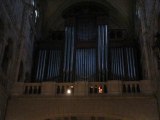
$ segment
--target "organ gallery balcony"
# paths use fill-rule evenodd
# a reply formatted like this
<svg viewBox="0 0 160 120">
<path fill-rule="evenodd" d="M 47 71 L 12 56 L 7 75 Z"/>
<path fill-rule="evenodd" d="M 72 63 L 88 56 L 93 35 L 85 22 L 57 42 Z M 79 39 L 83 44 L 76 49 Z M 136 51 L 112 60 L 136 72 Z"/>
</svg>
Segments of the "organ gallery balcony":
<svg viewBox="0 0 160 120">
<path fill-rule="evenodd" d="M 131 81 L 125 81 L 113 80 L 109 80 L 106 82 L 91 82 L 79 81 L 72 83 L 61 83 L 51 82 L 33 83 L 26 83 L 20 82 L 16 83 L 12 91 L 12 95 L 19 96 L 23 95 L 32 96 L 52 96 L 56 97 L 63 96 L 115 96 L 132 95 L 151 95 L 153 94 L 153 90 L 150 83 L 150 80 Z"/>
</svg>

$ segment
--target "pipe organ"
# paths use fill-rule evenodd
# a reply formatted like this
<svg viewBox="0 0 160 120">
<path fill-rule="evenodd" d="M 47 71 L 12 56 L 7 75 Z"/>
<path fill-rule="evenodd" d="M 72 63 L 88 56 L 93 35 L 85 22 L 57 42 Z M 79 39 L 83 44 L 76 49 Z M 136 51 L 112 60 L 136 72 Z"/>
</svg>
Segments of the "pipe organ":
<svg viewBox="0 0 160 120">
<path fill-rule="evenodd" d="M 111 63 L 110 68 L 110 79 L 123 80 L 136 80 L 140 79 L 138 77 L 138 73 L 137 56 L 136 49 L 133 47 L 114 47 L 116 48 L 111 48 L 110 51 L 110 58 L 111 62 L 109 63 Z"/>
<path fill-rule="evenodd" d="M 75 73 L 76 77 L 76 80 L 79 81 L 96 81 L 96 50 L 92 48 L 90 49 L 77 49 L 76 52 L 76 75 Z"/>
<path fill-rule="evenodd" d="M 47 80 L 59 82 L 72 82 L 77 81 L 100 82 L 104 82 L 108 80 L 139 80 L 139 64 L 138 59 L 137 48 L 134 41 L 130 42 L 126 35 L 126 30 L 122 29 L 111 29 L 107 24 L 106 20 L 106 16 L 98 16 L 94 17 L 92 16 L 87 17 L 85 10 L 85 15 L 79 16 L 72 16 L 66 17 L 66 24 L 64 32 L 63 31 L 60 33 L 64 34 L 64 37 L 56 37 L 58 38 L 52 37 L 49 41 L 45 41 L 40 45 L 38 47 L 38 54 L 35 60 L 34 65 L 33 74 L 35 81 L 45 81 Z M 54 36 L 57 36 L 57 33 L 55 32 Z M 62 34 L 58 36 L 63 36 Z"/>
<path fill-rule="evenodd" d="M 65 29 L 65 44 L 64 59 L 63 74 L 63 81 L 67 82 L 71 82 L 73 79 L 73 73 L 72 75 L 73 71 L 73 63 L 74 47 L 74 39 L 75 41 L 74 36 L 76 35 L 74 35 L 75 33 L 74 26 L 67 26 Z"/>
<path fill-rule="evenodd" d="M 51 50 L 39 50 L 38 56 L 37 67 L 36 74 L 36 78 L 34 78 L 38 81 L 42 81 L 51 79 L 55 81 L 57 81 L 59 79 L 60 73 L 61 57 L 61 51 L 57 49 L 53 49 Z"/>
<path fill-rule="evenodd" d="M 46 57 L 46 50 L 40 50 L 38 55 L 39 57 L 38 58 L 38 62 L 36 74 L 36 78 L 38 81 L 42 81 L 44 78 L 44 72 Z"/>
<path fill-rule="evenodd" d="M 100 32 L 100 26 L 98 30 L 100 34 L 99 33 L 97 48 L 79 48 L 75 49 L 73 37 L 67 37 L 69 38 L 65 43 L 65 47 L 64 51 L 63 51 L 59 49 L 53 49 L 47 50 L 43 49 L 39 50 L 37 58 L 38 58 L 36 62 L 35 63 L 37 67 L 36 68 L 35 78 L 37 81 L 41 81 L 50 80 L 57 81 L 59 80 L 64 82 L 83 81 L 107 81 L 108 79 L 112 80 L 137 80 L 139 79 L 138 62 L 138 58 L 137 51 L 136 47 L 131 46 L 117 47 L 108 47 L 107 35 L 103 35 L 107 30 L 107 25 L 106 27 L 105 25 L 106 29 L 102 29 L 103 32 Z M 70 28 L 70 30 L 73 34 L 73 28 Z M 63 66 L 63 70 L 61 73 L 61 68 Z M 106 36 L 106 40 L 102 35 Z M 70 32 L 66 33 L 70 35 Z M 102 37 L 103 39 L 100 38 Z M 63 60 L 63 64 L 62 63 Z"/>
<path fill-rule="evenodd" d="M 101 81 L 106 81 L 108 78 L 108 61 L 107 63 L 108 59 L 108 45 L 107 30 L 107 25 L 99 25 L 98 28 L 98 80 Z"/>
<path fill-rule="evenodd" d="M 61 58 L 61 51 L 59 50 L 49 50 L 49 54 L 48 65 L 47 69 L 48 67 L 47 71 L 47 75 L 46 78 L 48 79 L 53 78 L 54 80 L 58 80 L 59 76 L 60 76 L 60 72 Z"/>
</svg>

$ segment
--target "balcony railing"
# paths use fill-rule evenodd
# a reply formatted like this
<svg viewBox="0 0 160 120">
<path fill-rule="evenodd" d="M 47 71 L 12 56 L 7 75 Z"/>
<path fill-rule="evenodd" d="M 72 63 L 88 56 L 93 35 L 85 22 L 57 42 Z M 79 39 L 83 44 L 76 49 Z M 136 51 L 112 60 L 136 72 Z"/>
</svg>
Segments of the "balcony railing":
<svg viewBox="0 0 160 120">
<path fill-rule="evenodd" d="M 83 96 L 102 95 L 128 95 L 141 94 L 148 95 L 153 93 L 153 90 L 150 83 L 150 80 L 132 81 L 127 81 L 113 80 L 109 80 L 111 81 L 103 82 L 86 82 L 82 81 L 71 83 L 61 83 L 51 82 L 33 83 L 22 83 L 20 82 L 15 84 L 15 85 L 12 91 L 12 95 L 41 95 L 60 96 Z"/>
</svg>

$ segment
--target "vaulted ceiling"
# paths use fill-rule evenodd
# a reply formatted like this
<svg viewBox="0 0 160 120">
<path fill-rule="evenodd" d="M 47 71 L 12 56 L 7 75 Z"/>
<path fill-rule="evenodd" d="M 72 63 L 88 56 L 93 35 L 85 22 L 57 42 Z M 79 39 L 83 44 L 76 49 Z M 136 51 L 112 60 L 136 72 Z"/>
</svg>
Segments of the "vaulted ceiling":
<svg viewBox="0 0 160 120">
<path fill-rule="evenodd" d="M 98 5 L 104 7 L 102 8 L 109 12 L 109 24 L 114 28 L 128 28 L 132 26 L 131 24 L 133 24 L 133 13 L 134 5 L 132 0 L 41 0 L 40 3 L 40 4 L 42 11 L 41 11 L 43 14 L 43 29 L 45 29 L 47 31 L 51 29 L 52 30 L 64 30 L 64 19 L 62 16 L 62 14 L 66 9 L 75 4 L 79 4 L 83 2 L 94 3 Z"/>
</svg>

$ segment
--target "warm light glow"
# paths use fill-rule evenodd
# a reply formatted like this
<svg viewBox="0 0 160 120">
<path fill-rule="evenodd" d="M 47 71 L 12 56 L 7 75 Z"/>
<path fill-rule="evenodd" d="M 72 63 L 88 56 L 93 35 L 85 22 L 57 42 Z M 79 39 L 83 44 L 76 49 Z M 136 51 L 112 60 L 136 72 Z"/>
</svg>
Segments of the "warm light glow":
<svg viewBox="0 0 160 120">
<path fill-rule="evenodd" d="M 99 93 L 103 93 L 103 91 L 102 86 L 100 86 L 98 87 Z"/>
<path fill-rule="evenodd" d="M 90 86 L 90 88 L 95 88 L 92 86 Z"/>
<path fill-rule="evenodd" d="M 71 94 L 71 89 L 67 89 L 67 94 Z"/>
</svg>

